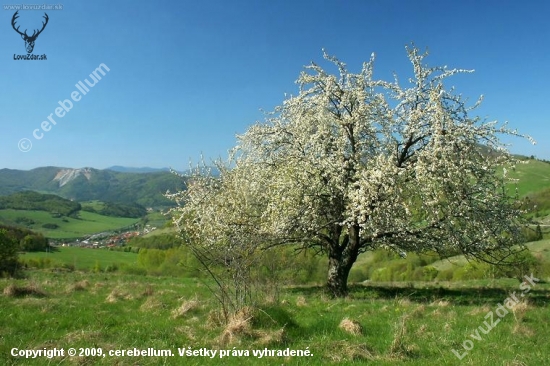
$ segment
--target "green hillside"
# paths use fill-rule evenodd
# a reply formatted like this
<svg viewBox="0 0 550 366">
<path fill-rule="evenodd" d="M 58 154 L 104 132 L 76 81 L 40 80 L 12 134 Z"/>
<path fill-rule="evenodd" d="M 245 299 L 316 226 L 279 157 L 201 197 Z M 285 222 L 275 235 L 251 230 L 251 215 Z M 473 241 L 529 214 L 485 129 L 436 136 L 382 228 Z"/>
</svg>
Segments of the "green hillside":
<svg viewBox="0 0 550 366">
<path fill-rule="evenodd" d="M 77 202 L 74 202 L 52 194 L 43 194 L 31 191 L 24 191 L 5 196 L 0 197 L 0 209 L 31 210 L 38 210 L 60 215 L 69 216 L 75 213 L 81 209 L 81 205 Z"/>
<path fill-rule="evenodd" d="M 137 264 L 137 254 L 130 252 L 111 251 L 107 250 L 72 247 L 58 247 L 55 251 L 47 252 L 37 252 L 21 254 L 19 259 L 24 262 L 28 262 L 30 260 L 47 259 L 55 266 L 59 266 L 68 265 L 73 266 L 77 270 L 91 270 L 98 264 L 102 269 L 112 265 L 127 265 L 132 266 Z"/>
<path fill-rule="evenodd" d="M 77 217 L 58 217 L 46 211 L 5 209 L 0 211 L 0 223 L 13 226 L 24 226 L 34 231 L 41 233 L 46 237 L 55 239 L 72 238 L 77 238 L 96 233 L 123 228 L 138 223 L 141 219 L 132 218 L 109 217 L 90 212 L 83 211 L 79 211 Z"/>
<path fill-rule="evenodd" d="M 515 170 L 509 171 L 509 175 L 511 178 L 518 179 L 517 186 L 517 192 L 520 198 L 522 197 L 544 189 L 545 188 L 550 188 L 550 163 L 549 163 L 534 159 L 525 159 L 522 163 L 517 165 Z M 509 194 L 515 194 L 515 184 L 511 184 L 509 187 Z"/>
</svg>

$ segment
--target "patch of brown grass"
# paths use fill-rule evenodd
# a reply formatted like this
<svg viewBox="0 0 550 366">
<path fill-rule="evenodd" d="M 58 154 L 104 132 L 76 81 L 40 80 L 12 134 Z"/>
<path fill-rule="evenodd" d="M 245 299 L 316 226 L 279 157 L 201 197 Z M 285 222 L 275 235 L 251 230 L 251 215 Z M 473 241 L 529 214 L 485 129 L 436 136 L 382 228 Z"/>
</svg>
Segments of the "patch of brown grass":
<svg viewBox="0 0 550 366">
<path fill-rule="evenodd" d="M 414 345 L 407 345 L 405 340 L 407 332 L 406 320 L 408 320 L 408 316 L 404 315 L 406 316 L 402 316 L 399 322 L 395 324 L 394 338 L 390 347 L 389 354 L 390 358 L 402 358 L 408 356 L 413 353 L 418 351 L 418 346 Z"/>
<path fill-rule="evenodd" d="M 374 353 L 367 345 L 363 343 L 359 344 L 349 344 L 349 342 L 338 341 L 333 343 L 329 346 L 328 354 L 327 355 L 330 360 L 334 362 L 339 363 L 346 361 L 373 361 L 377 359 Z"/>
<path fill-rule="evenodd" d="M 141 312 L 142 311 L 147 312 L 154 310 L 159 309 L 163 307 L 163 305 L 160 301 L 153 297 L 148 297 L 140 307 Z"/>
<path fill-rule="evenodd" d="M 250 336 L 255 334 L 252 331 L 252 321 L 254 318 L 254 309 L 250 307 L 244 307 L 236 313 L 230 317 L 229 321 L 227 324 L 220 337 L 220 344 L 225 345 L 233 343 L 238 340 L 242 336 Z"/>
<path fill-rule="evenodd" d="M 513 361 L 507 362 L 503 365 L 505 366 L 528 366 L 527 364 L 519 360 L 511 360 Z"/>
<path fill-rule="evenodd" d="M 188 326 L 181 326 L 175 328 L 176 332 L 183 334 L 190 340 L 192 340 L 192 341 L 196 339 L 196 337 L 192 327 Z"/>
<path fill-rule="evenodd" d="M 416 334 L 418 336 L 423 336 L 426 332 L 427 328 L 428 328 L 426 324 L 423 324 L 417 329 Z"/>
<path fill-rule="evenodd" d="M 491 310 L 489 306 L 485 305 L 481 307 L 477 307 L 471 310 L 468 314 L 474 316 L 481 314 L 486 314 Z"/>
<path fill-rule="evenodd" d="M 84 291 L 88 288 L 90 284 L 88 280 L 81 280 L 83 281 L 76 282 L 67 286 L 66 292 L 69 293 L 71 293 L 77 291 Z"/>
<path fill-rule="evenodd" d="M 535 335 L 535 331 L 528 327 L 523 324 L 516 323 L 513 329 L 512 328 L 512 333 L 527 337 L 531 337 Z"/>
<path fill-rule="evenodd" d="M 444 316 L 443 315 L 443 313 L 440 308 L 438 308 L 434 310 L 431 314 L 431 316 L 438 317 Z"/>
<path fill-rule="evenodd" d="M 418 306 L 410 313 L 410 316 L 419 318 L 423 316 L 426 310 L 426 306 L 423 304 L 422 304 Z"/>
<path fill-rule="evenodd" d="M 360 323 L 354 320 L 350 319 L 346 317 L 340 323 L 338 327 L 344 331 L 350 334 L 357 336 L 362 334 L 363 333 L 363 329 Z"/>
<path fill-rule="evenodd" d="M 8 297 L 21 297 L 26 296 L 45 297 L 48 295 L 34 283 L 29 284 L 24 286 L 20 286 L 13 284 L 11 284 L 4 288 L 3 294 Z"/>
<path fill-rule="evenodd" d="M 446 300 L 437 300 L 439 301 L 435 301 L 430 304 L 431 306 L 444 307 L 448 307 L 450 304 L 450 302 Z"/>
<path fill-rule="evenodd" d="M 182 305 L 177 308 L 173 310 L 171 314 L 173 319 L 179 318 L 191 311 L 198 308 L 200 304 L 198 300 L 194 299 L 190 300 L 187 300 L 182 303 Z"/>
<path fill-rule="evenodd" d="M 403 297 L 405 298 L 400 298 L 397 302 L 398 305 L 404 307 L 408 307 L 412 305 L 413 303 L 408 299 L 410 298 Z"/>
<path fill-rule="evenodd" d="M 279 344 L 283 343 L 286 339 L 286 332 L 284 328 L 272 331 L 268 330 L 262 330 L 255 332 L 255 335 L 258 339 L 256 343 L 257 344 L 262 346 L 266 346 L 272 344 Z"/>
<path fill-rule="evenodd" d="M 516 303 L 512 306 L 512 312 L 517 323 L 521 322 L 526 313 L 530 308 L 530 306 L 527 299 L 523 299 L 523 300 Z"/>
<path fill-rule="evenodd" d="M 305 297 L 303 296 L 299 296 L 296 301 L 296 306 L 300 307 L 304 307 L 307 306 L 307 302 Z"/>
<path fill-rule="evenodd" d="M 111 292 L 106 299 L 106 302 L 110 303 L 114 303 L 120 300 L 132 300 L 133 296 L 127 292 L 123 291 L 118 288 L 114 288 Z"/>
<path fill-rule="evenodd" d="M 92 342 L 98 340 L 102 338 L 102 335 L 100 331 L 93 331 L 80 330 L 72 332 L 66 334 L 64 338 L 67 342 L 67 343 L 71 344 L 79 342 Z"/>
<path fill-rule="evenodd" d="M 225 324 L 225 318 L 223 312 L 219 310 L 212 310 L 208 313 L 207 317 L 207 321 L 206 324 L 207 328 L 211 329 L 220 327 Z"/>
</svg>

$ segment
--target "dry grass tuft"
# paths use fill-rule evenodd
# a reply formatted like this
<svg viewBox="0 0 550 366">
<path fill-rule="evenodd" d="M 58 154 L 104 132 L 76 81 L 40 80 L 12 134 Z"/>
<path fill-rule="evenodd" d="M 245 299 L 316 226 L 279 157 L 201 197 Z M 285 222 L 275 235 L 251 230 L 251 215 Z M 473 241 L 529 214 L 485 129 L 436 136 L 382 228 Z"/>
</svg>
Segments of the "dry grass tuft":
<svg viewBox="0 0 550 366">
<path fill-rule="evenodd" d="M 350 344 L 346 340 L 346 342 L 339 341 L 332 343 L 329 347 L 328 353 L 327 355 L 330 360 L 336 363 L 339 363 L 347 361 L 373 361 L 377 359 L 372 350 L 365 344 Z"/>
<path fill-rule="evenodd" d="M 175 328 L 176 332 L 183 334 L 190 340 L 192 340 L 192 341 L 196 339 L 196 336 L 194 332 L 192 327 L 188 326 L 181 326 Z"/>
<path fill-rule="evenodd" d="M 512 330 L 513 335 L 514 334 L 518 334 L 524 337 L 532 337 L 536 334 L 534 330 L 528 327 L 523 324 L 516 324 Z"/>
<path fill-rule="evenodd" d="M 530 306 L 527 299 L 523 299 L 523 300 L 516 303 L 512 306 L 512 312 L 517 323 L 521 322 L 527 311 L 529 310 Z"/>
<path fill-rule="evenodd" d="M 148 297 L 140 307 L 140 310 L 145 312 L 149 312 L 153 310 L 159 309 L 163 307 L 163 305 L 160 301 L 155 298 L 151 297 Z"/>
<path fill-rule="evenodd" d="M 507 362 L 503 365 L 505 366 L 528 366 L 527 364 L 522 361 L 518 360 L 513 360 L 509 362 Z"/>
<path fill-rule="evenodd" d="M 173 319 L 175 319 L 183 316 L 187 313 L 199 307 L 200 304 L 198 300 L 194 299 L 192 300 L 187 300 L 183 302 L 181 306 L 173 310 L 171 315 Z"/>
<path fill-rule="evenodd" d="M 307 306 L 307 302 L 305 297 L 303 296 L 299 296 L 296 301 L 296 306 L 300 307 L 304 307 Z"/>
<path fill-rule="evenodd" d="M 132 300 L 133 296 L 127 292 L 123 291 L 118 288 L 114 288 L 111 292 L 106 299 L 106 302 L 110 303 L 114 303 L 120 300 Z"/>
<path fill-rule="evenodd" d="M 79 330 L 73 332 L 67 333 L 64 338 L 69 344 L 80 342 L 87 342 L 92 343 L 102 338 L 102 333 L 99 331 L 93 331 Z"/>
<path fill-rule="evenodd" d="M 223 312 L 219 310 L 212 310 L 208 313 L 207 318 L 207 320 L 206 325 L 208 329 L 211 329 L 220 327 L 225 324 L 225 318 Z"/>
<path fill-rule="evenodd" d="M 422 317 L 424 314 L 426 310 L 426 306 L 423 304 L 422 304 L 418 306 L 410 313 L 410 316 L 417 317 Z"/>
<path fill-rule="evenodd" d="M 431 306 L 446 307 L 450 305 L 450 302 L 446 300 L 438 300 L 440 301 L 435 301 L 430 304 Z"/>
<path fill-rule="evenodd" d="M 35 296 L 36 297 L 45 297 L 48 295 L 34 283 L 31 283 L 25 286 L 18 286 L 14 284 L 11 284 L 4 288 L 3 293 L 5 296 L 12 297 Z"/>
<path fill-rule="evenodd" d="M 407 331 L 406 324 L 407 316 L 402 316 L 400 322 L 395 324 L 394 339 L 391 344 L 389 353 L 393 356 L 401 356 L 408 352 L 407 348 L 405 344 L 405 338 Z"/>
<path fill-rule="evenodd" d="M 535 333 L 532 329 L 528 327 L 523 324 L 516 323 L 512 331 L 513 334 L 516 334 L 527 337 L 531 337 L 535 335 Z"/>
<path fill-rule="evenodd" d="M 82 291 L 86 290 L 89 286 L 90 285 L 88 280 L 84 280 L 68 285 L 66 291 L 67 293 L 71 293 L 77 291 Z"/>
<path fill-rule="evenodd" d="M 423 336 L 426 332 L 427 328 L 428 328 L 426 324 L 421 325 L 417 330 L 416 333 L 417 336 Z"/>
<path fill-rule="evenodd" d="M 284 328 L 272 331 L 268 331 L 264 330 L 255 332 L 255 336 L 259 338 L 256 343 L 261 346 L 266 346 L 272 344 L 279 344 L 283 343 L 286 339 L 286 332 Z"/>
<path fill-rule="evenodd" d="M 467 313 L 470 315 L 475 316 L 481 314 L 487 314 L 491 309 L 489 306 L 485 305 L 484 306 L 475 308 L 469 312 Z"/>
<path fill-rule="evenodd" d="M 254 335 L 251 325 L 254 318 L 254 309 L 250 307 L 244 307 L 235 314 L 231 316 L 220 338 L 220 344 L 225 345 L 230 344 L 238 340 L 240 336 L 247 336 Z"/>
<path fill-rule="evenodd" d="M 360 323 L 354 320 L 352 320 L 348 318 L 344 318 L 340 323 L 338 327 L 346 332 L 356 336 L 360 335 L 363 333 L 363 329 Z"/>
<path fill-rule="evenodd" d="M 414 303 L 410 301 L 409 298 L 405 297 L 404 298 L 400 298 L 397 302 L 398 305 L 402 307 L 408 307 L 412 305 Z"/>
</svg>

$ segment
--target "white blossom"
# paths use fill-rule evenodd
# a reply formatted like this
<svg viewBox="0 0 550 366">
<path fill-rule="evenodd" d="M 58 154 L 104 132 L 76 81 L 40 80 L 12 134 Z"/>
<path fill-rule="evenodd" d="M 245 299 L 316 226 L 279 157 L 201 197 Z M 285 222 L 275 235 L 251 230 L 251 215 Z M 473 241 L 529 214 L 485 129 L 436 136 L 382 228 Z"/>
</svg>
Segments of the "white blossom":
<svg viewBox="0 0 550 366">
<path fill-rule="evenodd" d="M 511 168 L 516 162 L 498 138 L 498 134 L 521 135 L 494 121 L 487 122 L 469 114 L 481 101 L 471 107 L 466 105 L 461 96 L 445 89 L 443 83 L 449 76 L 472 71 L 423 65 L 425 55 L 413 47 L 406 49 L 415 74 L 406 86 L 400 85 L 397 78 L 392 82 L 373 79 L 374 54 L 358 74 L 350 73 L 344 63 L 324 52 L 324 58 L 336 66 L 340 75 L 332 75 L 316 64 L 312 64 L 298 77 L 299 94 L 287 98 L 264 122 L 253 125 L 238 139 L 230 169 L 223 170 L 219 180 L 198 177 L 182 195 L 186 199 L 175 222 L 206 243 L 226 243 L 228 238 L 238 237 L 240 245 L 250 238 L 264 237 L 264 242 L 300 242 L 308 246 L 317 245 L 332 258 L 340 258 L 330 266 L 344 266 L 348 272 L 359 253 L 379 247 L 391 248 L 399 252 L 432 250 L 443 254 L 457 251 L 472 254 L 509 247 L 517 241 L 521 213 L 505 193 L 504 185 L 508 183 L 504 169 L 504 180 L 495 173 L 500 168 Z"/>
</svg>

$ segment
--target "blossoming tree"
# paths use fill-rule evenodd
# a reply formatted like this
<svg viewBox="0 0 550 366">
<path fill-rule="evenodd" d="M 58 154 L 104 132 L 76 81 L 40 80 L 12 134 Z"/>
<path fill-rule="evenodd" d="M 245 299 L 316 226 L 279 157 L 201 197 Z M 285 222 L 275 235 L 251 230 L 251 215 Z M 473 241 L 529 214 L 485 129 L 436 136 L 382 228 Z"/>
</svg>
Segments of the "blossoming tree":
<svg viewBox="0 0 550 366">
<path fill-rule="evenodd" d="M 291 243 L 318 250 L 329 257 L 327 285 L 334 297 L 346 295 L 348 275 L 360 253 L 378 248 L 386 248 L 400 252 L 436 252 L 443 256 L 459 252 L 469 256 L 500 259 L 499 254 L 521 241 L 521 213 L 514 199 L 507 195 L 505 173 L 497 173 L 503 168 L 516 162 L 498 138 L 500 134 L 519 135 L 516 131 L 469 115 L 479 102 L 469 108 L 461 97 L 444 86 L 444 81 L 453 74 L 470 71 L 425 66 L 425 55 L 413 47 L 406 49 L 415 75 L 403 87 L 396 78 L 390 82 L 373 79 L 373 56 L 357 74 L 349 72 L 343 62 L 324 53 L 324 58 L 336 66 L 340 75 L 332 75 L 316 64 L 311 64 L 298 78 L 299 94 L 288 98 L 264 122 L 253 125 L 238 140 L 230 168 L 214 180 L 216 188 L 199 179 L 184 193 L 186 204 L 180 207 L 182 229 L 196 233 L 209 242 L 227 247 L 227 237 L 239 237 L 239 245 L 259 247 Z"/>
</svg>

